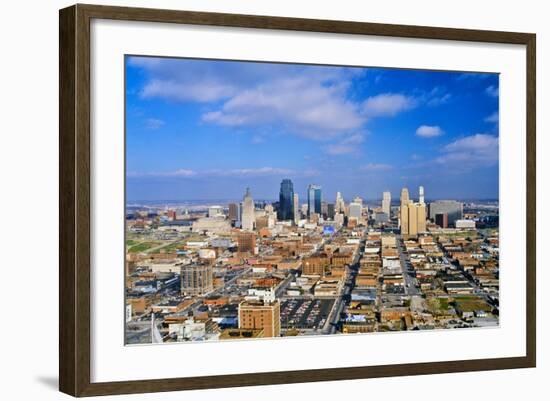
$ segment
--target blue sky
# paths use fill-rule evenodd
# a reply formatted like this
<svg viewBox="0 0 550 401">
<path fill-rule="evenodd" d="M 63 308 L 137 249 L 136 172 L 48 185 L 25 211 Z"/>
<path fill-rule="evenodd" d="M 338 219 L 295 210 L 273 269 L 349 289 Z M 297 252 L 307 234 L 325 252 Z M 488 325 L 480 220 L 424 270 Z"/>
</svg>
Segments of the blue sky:
<svg viewBox="0 0 550 401">
<path fill-rule="evenodd" d="M 358 195 L 368 199 L 379 199 L 383 191 L 390 190 L 395 199 L 405 185 L 416 199 L 418 185 L 424 185 L 427 199 L 447 199 L 498 198 L 498 75 L 491 74 L 326 66 L 144 57 L 126 58 L 126 125 L 127 197 L 129 201 L 152 200 L 240 199 L 248 185 L 256 199 L 276 199 L 282 178 L 290 178 L 303 201 L 309 183 L 323 185 L 323 199 L 334 201 L 336 191 L 341 191 L 347 200 Z"/>
</svg>

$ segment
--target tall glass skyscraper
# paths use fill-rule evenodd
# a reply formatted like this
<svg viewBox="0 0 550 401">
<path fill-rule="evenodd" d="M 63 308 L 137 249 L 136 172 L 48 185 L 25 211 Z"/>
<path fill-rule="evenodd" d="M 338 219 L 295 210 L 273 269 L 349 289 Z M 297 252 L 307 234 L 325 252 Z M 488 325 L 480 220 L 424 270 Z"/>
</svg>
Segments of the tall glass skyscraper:
<svg viewBox="0 0 550 401">
<path fill-rule="evenodd" d="M 322 193 L 321 186 L 310 184 L 308 187 L 308 216 L 312 214 L 312 213 L 316 213 L 321 214 Z"/>
<path fill-rule="evenodd" d="M 294 195 L 293 184 L 290 179 L 283 179 L 280 186 L 279 202 L 278 217 L 279 220 L 294 220 L 294 214 L 293 201 Z"/>
</svg>

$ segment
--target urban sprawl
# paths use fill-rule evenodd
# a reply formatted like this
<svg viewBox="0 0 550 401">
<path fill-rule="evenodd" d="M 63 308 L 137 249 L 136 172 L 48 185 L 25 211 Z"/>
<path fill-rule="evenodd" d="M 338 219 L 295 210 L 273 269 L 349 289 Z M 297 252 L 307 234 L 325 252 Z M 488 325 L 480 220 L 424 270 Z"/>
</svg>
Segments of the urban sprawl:
<svg viewBox="0 0 550 401">
<path fill-rule="evenodd" d="M 499 326 L 499 257 L 498 202 L 485 201 L 425 200 L 423 187 L 419 187 L 417 200 L 403 187 L 398 202 L 392 203 L 391 192 L 384 192 L 381 200 L 366 203 L 360 196 L 346 202 L 339 191 L 334 202 L 325 202 L 321 185 L 307 186 L 307 202 L 301 203 L 291 179 L 283 179 L 280 185 L 279 198 L 276 202 L 254 201 L 252 190 L 246 189 L 243 200 L 217 205 L 202 203 L 179 205 L 127 205 L 126 223 L 126 344 L 232 340 L 257 338 Z"/>
</svg>

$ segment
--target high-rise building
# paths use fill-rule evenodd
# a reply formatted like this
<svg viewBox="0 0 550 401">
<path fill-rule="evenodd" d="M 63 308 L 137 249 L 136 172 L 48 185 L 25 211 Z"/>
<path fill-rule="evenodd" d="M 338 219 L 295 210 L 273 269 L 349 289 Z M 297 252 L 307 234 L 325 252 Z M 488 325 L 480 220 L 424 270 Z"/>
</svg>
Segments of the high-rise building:
<svg viewBox="0 0 550 401">
<path fill-rule="evenodd" d="M 327 206 L 327 218 L 330 219 L 334 219 L 335 213 L 335 204 L 333 203 L 328 203 Z"/>
<path fill-rule="evenodd" d="M 435 216 L 435 224 L 442 228 L 448 228 L 448 214 L 446 213 L 437 213 Z"/>
<path fill-rule="evenodd" d="M 323 212 L 321 211 L 322 193 L 321 186 L 310 184 L 308 187 L 308 216 L 314 213 L 320 214 Z"/>
<path fill-rule="evenodd" d="M 363 206 L 363 199 L 361 197 L 357 196 L 356 196 L 353 201 L 353 202 L 358 203 L 362 206 Z"/>
<path fill-rule="evenodd" d="M 448 217 L 448 226 L 454 226 L 456 221 L 463 218 L 463 203 L 451 200 L 440 200 L 442 201 L 431 202 L 429 205 L 429 215 L 430 219 L 435 219 L 437 214 L 446 213 Z"/>
<path fill-rule="evenodd" d="M 388 191 L 384 191 L 386 192 L 383 192 L 382 206 L 382 210 L 388 217 L 388 219 L 391 215 L 391 193 Z"/>
<path fill-rule="evenodd" d="M 281 188 L 279 191 L 279 208 L 277 216 L 280 220 L 294 220 L 294 186 L 291 181 L 286 177 L 281 183 Z"/>
<path fill-rule="evenodd" d="M 239 304 L 238 313 L 238 320 L 239 328 L 244 329 L 262 329 L 265 337 L 280 337 L 280 303 L 276 300 L 263 300 L 244 301 Z"/>
<path fill-rule="evenodd" d="M 401 214 L 401 234 L 405 236 L 415 236 L 426 231 L 426 205 L 419 203 L 414 203 L 409 200 L 409 203 L 401 206 L 400 216 Z"/>
<path fill-rule="evenodd" d="M 407 188 L 402 188 L 400 198 L 400 203 L 401 205 L 409 203 L 410 199 L 409 197 L 409 193 Z"/>
<path fill-rule="evenodd" d="M 419 188 L 419 202 L 420 204 L 424 204 L 425 203 L 424 198 L 424 188 L 425 187 L 421 186 Z"/>
<path fill-rule="evenodd" d="M 416 236 L 418 233 L 418 223 L 417 225 L 418 217 L 418 212 L 417 214 L 418 209 L 414 203 L 410 202 L 407 206 L 406 204 L 406 208 L 408 215 L 407 220 L 408 224 L 408 228 L 406 234 L 410 235 L 411 236 Z M 403 229 L 402 232 L 403 234 Z"/>
<path fill-rule="evenodd" d="M 250 231 L 254 230 L 255 220 L 255 209 L 254 202 L 250 193 L 250 189 L 247 187 L 245 195 L 243 199 L 242 216 L 242 229 Z"/>
<path fill-rule="evenodd" d="M 196 295 L 201 296 L 213 290 L 213 275 L 212 266 L 208 264 L 191 264 L 182 266 L 181 271 L 181 293 L 185 295 Z"/>
<path fill-rule="evenodd" d="M 401 234 L 405 236 L 415 236 L 426 231 L 426 205 L 422 202 L 415 203 L 410 200 L 407 188 L 403 188 L 401 192 L 400 223 Z M 423 196 L 423 186 L 418 193 Z"/>
<path fill-rule="evenodd" d="M 417 231 L 418 233 L 422 233 L 426 232 L 426 223 L 427 219 L 426 206 L 424 203 L 417 203 L 419 204 L 415 204 L 417 208 Z"/>
<path fill-rule="evenodd" d="M 358 222 L 361 218 L 362 212 L 362 204 L 354 201 L 349 204 L 349 212 L 348 217 L 351 218 L 355 218 Z"/>
<path fill-rule="evenodd" d="M 293 198 L 293 207 L 294 219 L 294 223 L 297 225 L 301 217 L 300 215 L 299 198 L 298 194 L 296 193 L 294 193 Z"/>
<path fill-rule="evenodd" d="M 229 218 L 232 222 L 239 221 L 240 219 L 240 204 L 238 203 L 230 203 L 229 206 L 228 216 Z"/>
<path fill-rule="evenodd" d="M 242 231 L 237 234 L 237 239 L 238 251 L 242 253 L 249 253 L 254 254 L 256 246 L 256 235 L 251 232 L 244 232 Z M 265 225 L 267 228 L 267 221 Z"/>
<path fill-rule="evenodd" d="M 426 205 L 421 202 L 415 203 L 409 199 L 409 192 L 406 187 L 401 190 L 401 204 L 399 212 L 401 232 L 402 235 L 407 236 L 414 236 L 426 231 Z M 420 186 L 419 194 L 424 195 L 424 188 Z"/>
<path fill-rule="evenodd" d="M 337 191 L 335 205 L 335 209 L 336 213 L 345 213 L 345 203 L 341 193 Z"/>
<path fill-rule="evenodd" d="M 327 218 L 328 214 L 328 203 L 326 201 L 322 201 L 321 206 L 321 215 L 324 217 L 322 218 Z"/>
<path fill-rule="evenodd" d="M 410 202 L 408 190 L 406 187 L 401 190 L 400 201 L 400 222 L 401 234 L 406 235 L 410 234 L 409 233 L 408 207 L 409 202 Z"/>
</svg>

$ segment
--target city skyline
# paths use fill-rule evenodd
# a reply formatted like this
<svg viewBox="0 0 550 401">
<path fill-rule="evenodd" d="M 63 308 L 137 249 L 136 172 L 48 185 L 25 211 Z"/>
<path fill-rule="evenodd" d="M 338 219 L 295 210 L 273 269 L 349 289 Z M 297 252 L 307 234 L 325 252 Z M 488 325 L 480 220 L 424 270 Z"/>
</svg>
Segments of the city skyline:
<svg viewBox="0 0 550 401">
<path fill-rule="evenodd" d="M 223 61 L 129 57 L 126 62 L 127 94 L 126 133 L 127 155 L 127 197 L 128 201 L 238 199 L 249 186 L 257 199 L 278 199 L 281 181 L 286 178 L 292 181 L 302 204 L 307 198 L 307 187 L 311 184 L 322 186 L 324 198 L 332 200 L 339 191 L 348 199 L 358 195 L 368 199 L 381 199 L 382 192 L 390 191 L 395 199 L 402 187 L 416 188 L 420 185 L 427 187 L 427 199 L 498 199 L 498 75 L 371 68 L 336 67 Z"/>
</svg>

